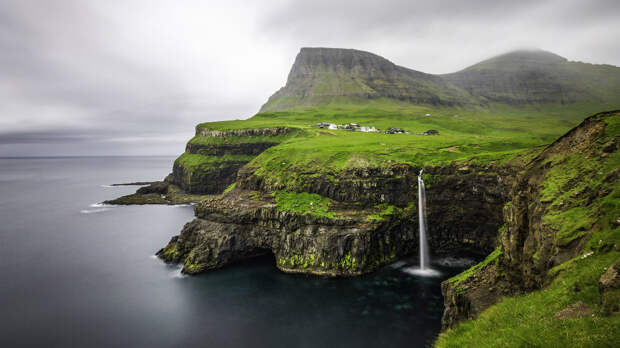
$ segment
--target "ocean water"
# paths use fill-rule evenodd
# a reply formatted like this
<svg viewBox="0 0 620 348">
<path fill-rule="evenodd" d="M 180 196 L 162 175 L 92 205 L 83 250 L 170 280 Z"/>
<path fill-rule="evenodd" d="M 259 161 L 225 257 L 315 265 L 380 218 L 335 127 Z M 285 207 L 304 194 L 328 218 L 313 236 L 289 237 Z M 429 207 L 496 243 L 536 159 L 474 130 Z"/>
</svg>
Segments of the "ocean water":
<svg viewBox="0 0 620 348">
<path fill-rule="evenodd" d="M 0 159 L 0 347 L 181 347 L 422 347 L 430 345 L 439 332 L 443 303 L 439 287 L 441 280 L 459 272 L 461 268 L 436 266 L 442 277 L 419 277 L 406 272 L 407 266 L 415 266 L 416 258 L 387 267 L 371 275 L 347 279 L 333 279 L 280 273 L 270 257 L 255 259 L 203 275 L 191 277 L 181 276 L 179 267 L 164 264 L 153 255 L 193 217 L 192 206 L 101 206 L 96 203 L 135 191 L 136 187 L 109 187 L 112 183 L 159 180 L 169 173 L 173 157 L 96 157 L 90 158 L 38 158 Z"/>
</svg>

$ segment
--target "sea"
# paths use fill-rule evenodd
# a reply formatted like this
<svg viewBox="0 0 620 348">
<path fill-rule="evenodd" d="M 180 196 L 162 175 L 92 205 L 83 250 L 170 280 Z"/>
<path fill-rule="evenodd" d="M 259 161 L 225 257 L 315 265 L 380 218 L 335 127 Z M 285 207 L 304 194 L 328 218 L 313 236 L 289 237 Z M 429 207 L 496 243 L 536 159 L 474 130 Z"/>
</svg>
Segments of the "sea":
<svg viewBox="0 0 620 348">
<path fill-rule="evenodd" d="M 182 276 L 179 265 L 167 265 L 153 255 L 193 219 L 193 206 L 105 206 L 99 202 L 135 192 L 136 186 L 111 186 L 115 183 L 161 180 L 170 172 L 174 157 L 30 157 L 26 158 L 0 158 L 0 347 L 379 347 L 429 347 L 440 331 L 443 306 L 439 283 L 464 269 L 462 264 L 450 267 L 435 265 L 440 275 L 432 277 L 417 276 L 406 270 L 416 265 L 417 257 L 387 266 L 372 274 L 353 278 L 329 278 L 317 276 L 284 274 L 278 270 L 272 257 L 260 257 L 197 276 Z"/>
</svg>

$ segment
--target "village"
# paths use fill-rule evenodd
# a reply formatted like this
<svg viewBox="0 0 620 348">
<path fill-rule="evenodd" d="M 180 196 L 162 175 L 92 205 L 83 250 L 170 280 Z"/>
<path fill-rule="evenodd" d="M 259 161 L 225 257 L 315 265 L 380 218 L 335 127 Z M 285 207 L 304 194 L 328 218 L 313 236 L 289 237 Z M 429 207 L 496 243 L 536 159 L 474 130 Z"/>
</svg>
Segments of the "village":
<svg viewBox="0 0 620 348">
<path fill-rule="evenodd" d="M 339 130 L 360 132 L 373 133 L 381 133 L 380 129 L 374 126 L 362 126 L 356 123 L 349 123 L 342 125 L 338 125 L 331 123 L 324 122 L 320 122 L 315 125 L 320 129 L 326 128 L 332 130 Z M 412 134 L 410 131 L 404 130 L 400 128 L 388 128 L 382 133 L 387 134 Z M 439 135 L 439 131 L 430 129 L 424 132 L 419 132 L 415 135 Z"/>
</svg>

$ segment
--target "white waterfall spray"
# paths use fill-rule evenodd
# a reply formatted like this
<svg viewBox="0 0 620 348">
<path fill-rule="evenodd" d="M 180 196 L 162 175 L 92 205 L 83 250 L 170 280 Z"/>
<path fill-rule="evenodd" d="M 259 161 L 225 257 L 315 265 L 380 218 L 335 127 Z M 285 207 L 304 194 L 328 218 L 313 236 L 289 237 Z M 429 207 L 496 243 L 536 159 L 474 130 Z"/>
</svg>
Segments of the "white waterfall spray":
<svg viewBox="0 0 620 348">
<path fill-rule="evenodd" d="M 427 235 L 426 237 L 427 229 L 426 204 L 425 187 L 422 177 L 423 170 L 420 170 L 418 177 L 418 209 L 419 231 L 419 251 L 420 269 L 425 270 L 430 263 L 430 259 L 428 250 Z"/>
<path fill-rule="evenodd" d="M 427 238 L 427 225 L 426 202 L 425 184 L 422 178 L 423 170 L 420 170 L 418 177 L 418 211 L 419 233 L 419 268 L 410 268 L 412 267 L 403 268 L 404 271 L 411 274 L 419 276 L 439 276 L 441 273 L 430 268 L 430 259 Z"/>
</svg>

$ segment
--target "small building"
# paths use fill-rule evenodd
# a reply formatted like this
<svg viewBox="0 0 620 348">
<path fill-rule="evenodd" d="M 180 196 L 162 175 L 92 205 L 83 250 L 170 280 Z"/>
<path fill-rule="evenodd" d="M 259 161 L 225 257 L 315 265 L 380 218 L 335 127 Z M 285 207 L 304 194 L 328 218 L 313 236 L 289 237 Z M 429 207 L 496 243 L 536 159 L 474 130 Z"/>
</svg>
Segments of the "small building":
<svg viewBox="0 0 620 348">
<path fill-rule="evenodd" d="M 375 127 L 374 126 L 372 127 L 363 126 L 355 130 L 362 132 L 379 132 L 379 130 Z"/>
<path fill-rule="evenodd" d="M 328 127 L 328 129 L 333 130 L 337 130 L 338 128 L 338 126 L 334 124 L 329 124 Z"/>
<path fill-rule="evenodd" d="M 425 114 L 425 116 L 430 117 L 431 115 L 432 114 L 429 113 Z"/>
<path fill-rule="evenodd" d="M 402 129 L 398 128 L 388 128 L 385 132 L 385 134 L 402 134 L 406 132 Z"/>
<path fill-rule="evenodd" d="M 436 130 L 426 130 L 428 131 L 424 132 L 424 135 L 439 135 L 439 132 Z"/>
</svg>

